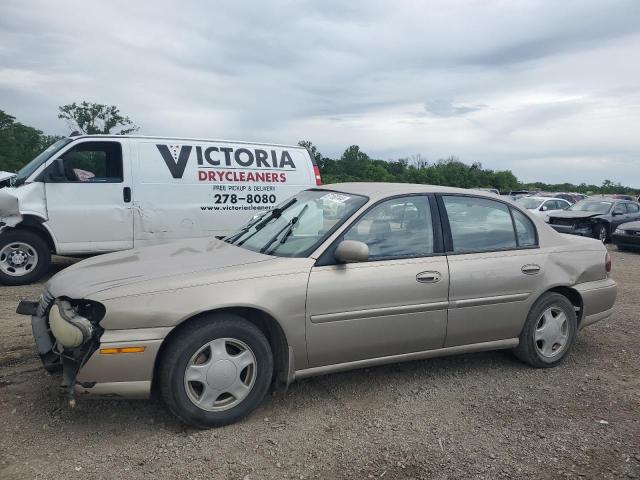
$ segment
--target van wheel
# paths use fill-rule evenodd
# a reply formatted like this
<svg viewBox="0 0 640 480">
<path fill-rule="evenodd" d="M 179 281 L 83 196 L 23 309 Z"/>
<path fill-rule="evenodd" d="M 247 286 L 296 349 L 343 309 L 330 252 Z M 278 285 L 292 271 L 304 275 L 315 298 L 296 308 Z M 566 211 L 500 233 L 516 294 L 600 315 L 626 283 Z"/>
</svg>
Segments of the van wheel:
<svg viewBox="0 0 640 480">
<path fill-rule="evenodd" d="M 238 315 L 222 314 L 202 317 L 189 323 L 171 339 L 162 357 L 158 376 L 161 397 L 172 413 L 186 423 L 197 428 L 217 427 L 233 423 L 243 418 L 256 408 L 264 398 L 271 382 L 273 370 L 273 357 L 268 341 L 262 332 L 253 324 Z"/>
<path fill-rule="evenodd" d="M 35 233 L 27 230 L 15 229 L 6 232 L 0 235 L 0 283 L 7 285 L 23 285 L 37 281 L 47 273 L 51 260 L 50 250 L 47 243 L 42 237 Z"/>
<path fill-rule="evenodd" d="M 550 292 L 545 294 L 532 306 L 520 336 L 520 342 L 514 353 L 522 361 L 538 368 L 547 368 L 555 366 L 561 362 L 572 348 L 577 332 L 577 317 L 572 303 L 565 296 Z"/>
</svg>

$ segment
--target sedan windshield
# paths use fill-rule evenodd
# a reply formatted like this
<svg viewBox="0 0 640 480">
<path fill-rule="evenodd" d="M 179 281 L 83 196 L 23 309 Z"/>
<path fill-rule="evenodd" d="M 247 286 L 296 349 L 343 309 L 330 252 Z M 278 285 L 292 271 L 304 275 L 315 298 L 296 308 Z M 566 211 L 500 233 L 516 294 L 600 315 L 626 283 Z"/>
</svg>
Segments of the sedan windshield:
<svg viewBox="0 0 640 480">
<path fill-rule="evenodd" d="M 541 204 L 543 200 L 533 198 L 529 197 L 524 197 L 517 200 L 516 203 L 522 207 L 526 209 L 537 209 Z"/>
<path fill-rule="evenodd" d="M 612 202 L 605 201 L 585 200 L 581 200 L 568 208 L 568 210 L 575 211 L 591 212 L 593 213 L 604 214 L 608 213 L 612 206 Z"/>
<path fill-rule="evenodd" d="M 367 197 L 339 192 L 323 190 L 306 190 L 285 201 L 269 212 L 255 217 L 237 232 L 224 240 L 227 242 L 254 251 L 271 255 L 291 257 L 302 257 L 307 255 L 323 241 L 367 201 Z"/>
<path fill-rule="evenodd" d="M 19 170 L 13 182 L 16 187 L 24 183 L 31 174 L 37 170 L 37 168 L 45 162 L 66 145 L 73 140 L 69 138 L 66 138 L 59 140 L 51 145 L 27 164 Z"/>
</svg>

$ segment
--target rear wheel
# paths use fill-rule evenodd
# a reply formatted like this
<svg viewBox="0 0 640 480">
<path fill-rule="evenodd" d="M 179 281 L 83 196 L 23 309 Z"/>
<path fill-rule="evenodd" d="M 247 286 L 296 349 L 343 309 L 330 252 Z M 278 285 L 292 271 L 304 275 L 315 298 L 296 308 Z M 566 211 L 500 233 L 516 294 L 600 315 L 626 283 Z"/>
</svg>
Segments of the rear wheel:
<svg viewBox="0 0 640 480">
<path fill-rule="evenodd" d="M 519 338 L 520 342 L 514 353 L 521 360 L 537 368 L 545 368 L 552 367 L 560 363 L 572 348 L 577 332 L 577 317 L 572 303 L 564 296 L 557 293 L 550 292 L 545 294 L 535 303 L 531 309 Z"/>
<path fill-rule="evenodd" d="M 593 230 L 594 234 L 594 238 L 595 238 L 599 239 L 602 243 L 606 243 L 608 235 L 608 230 L 605 224 L 600 224 L 595 226 Z"/>
<path fill-rule="evenodd" d="M 243 418 L 258 406 L 263 399 L 270 385 L 273 371 L 273 357 L 268 341 L 260 329 L 245 319 L 236 315 L 226 314 L 222 315 L 209 315 L 193 321 L 185 326 L 170 342 L 162 358 L 159 373 L 160 391 L 164 401 L 172 412 L 184 422 L 197 428 L 217 427 L 233 423 Z"/>
<path fill-rule="evenodd" d="M 45 240 L 37 234 L 28 230 L 14 229 L 0 235 L 0 283 L 7 285 L 23 285 L 37 281 L 47 272 L 50 264 L 50 253 L 49 246 Z"/>
</svg>

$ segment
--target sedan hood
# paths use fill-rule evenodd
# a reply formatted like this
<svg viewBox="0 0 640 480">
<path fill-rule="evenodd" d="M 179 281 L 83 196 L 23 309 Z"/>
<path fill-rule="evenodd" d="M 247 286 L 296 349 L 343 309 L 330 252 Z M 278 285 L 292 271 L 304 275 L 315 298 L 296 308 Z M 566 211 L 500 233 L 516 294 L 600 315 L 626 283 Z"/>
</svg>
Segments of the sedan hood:
<svg viewBox="0 0 640 480">
<path fill-rule="evenodd" d="M 67 296 L 73 298 L 88 298 L 98 293 L 102 297 L 108 297 L 131 295 L 152 291 L 174 289 L 205 281 L 211 281 L 211 277 L 227 273 L 233 277 L 232 269 L 241 270 L 243 266 L 273 261 L 277 258 L 268 256 L 235 246 L 213 238 L 185 240 L 167 244 L 130 250 L 98 256 L 78 262 L 55 275 L 50 281 L 47 287 L 54 296 Z M 236 274 L 242 276 L 239 270 Z"/>
<path fill-rule="evenodd" d="M 559 211 L 549 215 L 550 217 L 561 218 L 589 218 L 602 215 L 606 215 L 598 213 L 590 212 L 580 211 L 562 210 L 564 211 Z"/>
</svg>

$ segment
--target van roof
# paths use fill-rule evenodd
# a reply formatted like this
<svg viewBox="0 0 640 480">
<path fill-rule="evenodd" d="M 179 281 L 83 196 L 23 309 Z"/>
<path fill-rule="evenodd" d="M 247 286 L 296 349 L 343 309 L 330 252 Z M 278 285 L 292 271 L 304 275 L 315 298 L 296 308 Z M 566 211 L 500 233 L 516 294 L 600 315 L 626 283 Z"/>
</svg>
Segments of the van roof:
<svg viewBox="0 0 640 480">
<path fill-rule="evenodd" d="M 211 139 L 184 137 L 172 137 L 158 136 L 136 135 L 95 134 L 90 135 L 86 134 L 81 134 L 79 135 L 71 136 L 67 137 L 75 140 L 85 138 L 116 138 L 120 139 L 125 138 L 134 139 L 153 140 L 176 141 L 205 142 L 230 143 L 264 146 L 283 147 L 299 149 L 304 149 L 306 148 L 298 145 L 280 144 L 264 142 L 255 142 L 235 140 Z"/>
</svg>

